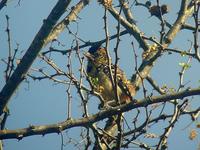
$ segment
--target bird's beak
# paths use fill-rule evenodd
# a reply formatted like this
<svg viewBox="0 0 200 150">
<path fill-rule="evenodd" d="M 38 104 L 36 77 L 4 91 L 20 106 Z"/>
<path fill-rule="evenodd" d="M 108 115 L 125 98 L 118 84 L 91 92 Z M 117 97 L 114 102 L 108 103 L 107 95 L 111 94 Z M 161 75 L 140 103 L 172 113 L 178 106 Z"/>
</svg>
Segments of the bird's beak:
<svg viewBox="0 0 200 150">
<path fill-rule="evenodd" d="M 88 57 L 88 60 L 90 60 L 94 61 L 94 56 L 88 52 L 84 53 L 84 55 L 87 59 Z"/>
</svg>

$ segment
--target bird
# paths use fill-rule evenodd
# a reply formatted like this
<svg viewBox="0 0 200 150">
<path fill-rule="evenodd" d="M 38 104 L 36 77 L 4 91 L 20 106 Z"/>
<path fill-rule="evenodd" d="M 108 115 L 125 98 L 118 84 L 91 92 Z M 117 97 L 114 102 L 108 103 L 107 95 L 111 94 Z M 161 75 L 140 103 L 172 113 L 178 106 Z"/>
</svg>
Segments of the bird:
<svg viewBox="0 0 200 150">
<path fill-rule="evenodd" d="M 98 44 L 97 45 L 93 45 L 89 50 L 88 52 L 84 53 L 88 60 L 86 71 L 91 81 L 94 88 L 94 91 L 99 93 L 102 97 L 104 101 L 104 105 L 103 103 L 101 107 L 108 106 L 112 106 L 110 107 L 116 106 L 120 104 L 124 104 L 130 102 L 135 94 L 135 88 L 133 84 L 128 80 L 125 74 L 118 66 L 111 64 L 109 68 L 109 61 L 107 55 L 107 49 Z M 113 76 L 113 80 L 116 76 L 116 85 L 118 87 L 114 88 L 113 85 L 112 78 L 110 74 Z M 118 99 L 116 97 L 116 90 L 114 89 L 117 89 Z M 110 67 L 112 73 L 109 72 Z M 117 101 L 119 98 L 119 102 Z M 116 71 L 116 75 L 115 74 Z"/>
</svg>

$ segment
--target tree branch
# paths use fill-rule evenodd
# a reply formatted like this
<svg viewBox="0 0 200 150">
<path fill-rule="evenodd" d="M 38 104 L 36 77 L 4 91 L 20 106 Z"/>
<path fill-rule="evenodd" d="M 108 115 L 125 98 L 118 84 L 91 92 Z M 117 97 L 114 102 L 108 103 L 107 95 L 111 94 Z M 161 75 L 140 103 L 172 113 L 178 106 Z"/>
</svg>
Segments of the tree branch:
<svg viewBox="0 0 200 150">
<path fill-rule="evenodd" d="M 122 27 L 123 25 L 125 29 L 126 28 L 129 33 L 133 35 L 138 42 L 141 47 L 142 47 L 144 51 L 148 50 L 149 47 L 147 42 L 144 40 L 142 36 L 143 36 L 141 31 L 140 31 L 136 25 L 130 23 L 120 15 L 119 14 L 115 8 L 111 7 L 109 7 L 108 11 L 109 9 L 109 11 L 118 22 L 119 18 L 122 25 Z"/>
<path fill-rule="evenodd" d="M 151 59 L 145 60 L 143 60 L 143 61 L 138 70 L 139 70 L 140 75 L 136 74 L 135 73 L 132 77 L 132 82 L 135 84 L 136 88 L 137 89 L 138 89 L 142 81 L 142 79 L 145 79 L 149 74 L 153 66 L 153 65 L 159 57 L 164 49 L 168 47 L 171 43 L 177 34 L 180 30 L 182 26 L 186 21 L 188 18 L 192 13 L 194 9 L 194 6 L 192 6 L 187 9 L 186 8 L 188 7 L 184 5 L 188 4 L 186 2 L 186 0 L 183 0 L 179 13 L 179 15 L 171 29 L 168 32 L 164 38 L 164 40 L 163 45 L 161 45 L 157 46 L 157 52 L 152 53 Z"/>
<path fill-rule="evenodd" d="M 185 22 L 187 19 L 192 13 L 194 9 L 194 6 L 191 7 L 187 9 L 187 0 L 183 0 L 181 6 L 178 17 L 171 29 L 169 31 L 164 38 L 164 44 L 165 46 L 163 47 L 167 47 L 170 43 L 171 45 L 171 43 L 177 34 L 181 29 L 183 24 L 185 24 Z"/>
<path fill-rule="evenodd" d="M 69 23 L 76 20 L 77 16 L 84 7 L 88 4 L 90 0 L 80 0 L 79 3 L 76 4 L 76 6 L 72 7 L 72 9 L 70 13 L 61 21 L 55 26 L 49 35 L 45 40 L 45 45 L 46 45 L 50 42 L 58 37 L 58 36 L 66 27 L 67 25 L 68 27 Z"/>
<path fill-rule="evenodd" d="M 70 14 L 69 14 L 67 18 L 69 20 L 64 20 L 54 28 L 54 27 L 56 23 L 63 14 L 71 1 L 72 0 L 63 1 L 65 0 L 59 0 L 52 10 L 50 14 L 46 20 L 44 20 L 44 22 L 42 26 L 25 54 L 14 72 L 11 77 L 3 88 L 0 93 L 0 114 L 2 114 L 4 108 L 7 104 L 12 95 L 15 91 L 21 82 L 24 80 L 25 76 L 33 62 L 42 48 L 49 42 L 55 38 L 62 30 L 58 30 L 57 31 L 58 27 L 63 27 L 61 29 L 65 26 L 62 25 L 65 25 L 74 19 L 77 14 L 72 10 Z M 78 13 L 88 1 L 89 0 L 82 0 L 77 5 L 79 6 L 75 7 L 75 10 L 76 8 Z"/>
<path fill-rule="evenodd" d="M 200 88 L 195 88 L 197 89 L 187 89 L 184 91 L 179 92 L 175 93 L 158 96 L 150 97 L 140 100 L 136 102 L 131 102 L 128 104 L 121 105 L 117 107 L 108 108 L 107 110 L 103 110 L 100 112 L 96 114 L 90 116 L 86 118 L 65 120 L 66 121 L 55 124 L 48 125 L 34 126 L 32 125 L 27 128 L 20 129 L 14 130 L 1 130 L 0 133 L 0 139 L 19 139 L 19 140 L 25 137 L 35 135 L 43 135 L 51 133 L 59 133 L 64 130 L 74 127 L 78 127 L 82 126 L 83 127 L 87 127 L 91 125 L 96 122 L 120 113 L 129 111 L 136 108 L 142 107 L 146 107 L 149 105 L 162 102 L 166 102 L 175 99 L 182 99 L 186 97 L 191 96 L 200 95 Z"/>
<path fill-rule="evenodd" d="M 2 0 L 0 3 L 0 11 L 5 5 L 6 7 L 6 4 L 8 0 Z"/>
</svg>

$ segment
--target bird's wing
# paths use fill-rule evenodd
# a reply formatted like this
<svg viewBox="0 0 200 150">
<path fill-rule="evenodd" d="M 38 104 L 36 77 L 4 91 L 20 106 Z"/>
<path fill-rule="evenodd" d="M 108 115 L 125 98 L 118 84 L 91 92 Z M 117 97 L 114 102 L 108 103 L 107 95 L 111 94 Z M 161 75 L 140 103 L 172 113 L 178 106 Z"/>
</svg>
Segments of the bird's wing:
<svg viewBox="0 0 200 150">
<path fill-rule="evenodd" d="M 116 67 L 117 67 L 116 71 L 117 83 L 120 88 L 123 92 L 124 93 L 129 97 L 131 97 L 135 95 L 135 90 L 134 86 L 127 78 L 124 72 L 117 66 Z M 109 76 L 109 69 L 108 65 L 104 66 L 103 67 L 103 72 L 107 75 Z M 113 76 L 114 78 L 115 76 L 115 66 L 112 63 L 111 68 Z"/>
</svg>

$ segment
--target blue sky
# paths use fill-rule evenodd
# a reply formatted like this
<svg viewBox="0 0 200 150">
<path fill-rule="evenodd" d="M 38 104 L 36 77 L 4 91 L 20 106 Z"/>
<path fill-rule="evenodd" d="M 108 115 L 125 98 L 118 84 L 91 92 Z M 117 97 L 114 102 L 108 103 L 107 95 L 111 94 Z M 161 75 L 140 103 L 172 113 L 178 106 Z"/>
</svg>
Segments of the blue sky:
<svg viewBox="0 0 200 150">
<path fill-rule="evenodd" d="M 66 89 L 66 85 L 57 85 L 48 80 L 38 81 L 32 81 L 31 78 L 29 84 L 25 82 L 22 83 L 13 96 L 9 104 L 10 112 L 11 113 L 6 124 L 6 128 L 11 129 L 15 129 L 27 127 L 30 125 L 39 125 L 55 123 L 65 120 L 67 115 Z M 5 30 L 6 28 L 6 15 L 10 16 L 10 28 L 11 32 L 12 48 L 15 49 L 18 42 L 19 46 L 19 53 L 17 57 L 20 58 L 27 49 L 41 26 L 43 21 L 48 15 L 56 2 L 55 0 L 34 0 L 22 0 L 19 7 L 16 0 L 8 1 L 8 6 L 4 8 L 0 12 L 0 18 L 1 22 L 0 27 L 0 54 L 1 52 L 0 58 L 6 58 L 8 52 L 7 37 Z M 103 28 L 103 19 L 104 9 L 94 1 L 83 10 L 79 16 L 78 23 L 74 22 L 70 24 L 69 28 L 74 32 L 78 31 L 78 36 L 87 41 L 94 41 L 103 39 L 105 36 Z M 162 58 L 158 60 L 151 74 L 156 81 L 161 85 L 166 84 L 172 88 L 177 88 L 179 79 L 178 72 L 179 74 L 180 69 L 179 62 L 184 62 L 188 59 L 179 56 L 178 54 L 170 55 L 165 54 Z M 61 145 L 61 136 L 56 134 L 48 134 L 43 137 L 41 136 L 37 136 L 27 137 L 18 142 L 16 139 L 4 140 L 5 150 L 23 149 L 32 150 L 38 149 L 39 150 L 45 149 L 54 150 L 60 149 Z M 188 138 L 188 134 L 193 126 L 183 129 L 190 123 L 189 117 L 183 117 L 179 122 L 169 139 L 169 149 L 196 149 L 198 144 L 197 140 L 191 142 Z M 157 36 L 160 23 L 155 17 L 151 17 L 147 10 L 143 10 L 137 7 L 133 7 L 134 16 L 140 29 L 148 36 Z M 129 78 L 134 70 L 133 50 L 132 52 L 131 42 L 137 43 L 136 41 L 132 36 L 126 35 L 121 38 L 122 41 L 119 47 L 120 61 L 120 65 L 126 73 Z M 200 70 L 198 69 L 199 65 L 194 59 L 192 62 L 192 67 L 185 73 L 185 83 L 189 81 L 188 86 L 197 87 L 199 86 L 199 79 Z M 174 41 L 170 47 L 188 50 L 189 48 L 189 41 L 192 37 L 191 32 L 181 32 Z M 74 37 L 65 30 L 60 36 L 59 41 L 65 44 L 65 47 L 54 44 L 56 48 L 66 49 L 71 47 Z M 171 8 L 169 16 L 165 17 L 172 23 L 177 15 L 179 3 L 172 0 L 163 0 L 162 3 L 168 2 Z M 67 57 L 57 53 L 56 55 L 52 56 L 57 64 L 66 70 L 65 66 Z M 117 23 L 109 14 L 109 30 L 111 35 L 116 33 L 116 27 Z M 6 65 L 0 60 L 0 89 L 3 87 L 4 83 L 3 75 Z M 80 107 L 80 100 L 77 96 L 77 92 L 73 92 L 73 106 L 75 110 Z M 32 66 L 34 68 L 44 67 L 44 64 L 38 58 Z M 69 135 L 73 133 L 74 137 L 80 137 L 79 129 L 70 129 Z M 89 110 L 93 112 L 97 111 L 97 102 L 91 102 Z M 78 69 L 78 62 L 74 60 L 73 64 L 75 73 Z M 72 116 L 75 117 L 80 117 L 79 109 L 78 111 L 73 111 Z M 141 50 L 136 43 L 135 47 L 139 56 L 141 55 Z M 112 40 L 110 44 L 110 50 L 114 47 L 116 41 Z M 163 128 L 162 125 L 154 128 L 150 131 L 156 132 L 157 128 Z M 142 95 L 140 91 L 136 97 L 140 99 Z M 68 145 L 63 149 L 69 149 L 73 145 Z M 48 50 L 48 46 L 42 50 L 44 51 Z M 83 52 L 87 51 L 88 48 L 84 48 Z M 77 59 L 74 55 L 72 59 Z"/>
</svg>

